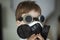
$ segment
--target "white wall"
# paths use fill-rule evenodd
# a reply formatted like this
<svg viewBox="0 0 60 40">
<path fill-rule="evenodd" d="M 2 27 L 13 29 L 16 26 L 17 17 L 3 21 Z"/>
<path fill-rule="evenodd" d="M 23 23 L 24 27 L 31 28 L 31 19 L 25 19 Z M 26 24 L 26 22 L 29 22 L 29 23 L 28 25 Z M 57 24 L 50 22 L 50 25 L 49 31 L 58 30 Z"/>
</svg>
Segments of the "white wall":
<svg viewBox="0 0 60 40">
<path fill-rule="evenodd" d="M 0 0 L 0 4 L 1 2 L 1 0 Z"/>
<path fill-rule="evenodd" d="M 50 33 L 52 34 L 49 34 L 50 39 L 55 40 L 57 40 L 57 30 L 58 26 L 57 17 L 59 15 L 53 15 L 52 18 L 50 18 L 47 24 L 50 25 Z M 56 14 L 56 13 L 55 12 L 55 14 Z"/>
<path fill-rule="evenodd" d="M 10 0 L 2 0 L 2 9 L 3 7 L 2 12 L 3 10 L 2 16 L 3 28 L 3 40 L 19 40 L 19 37 L 17 35 L 17 30 L 16 32 L 17 28 L 15 18 L 15 13 L 11 10 L 10 5 Z"/>
<path fill-rule="evenodd" d="M 47 24 L 49 24 L 51 26 L 50 31 L 52 36 L 49 35 L 49 37 L 53 40 L 57 40 L 58 30 L 60 27 L 58 27 L 58 17 L 60 14 L 60 0 L 56 0 L 56 8 L 54 14 L 52 14 L 47 22 Z"/>
</svg>

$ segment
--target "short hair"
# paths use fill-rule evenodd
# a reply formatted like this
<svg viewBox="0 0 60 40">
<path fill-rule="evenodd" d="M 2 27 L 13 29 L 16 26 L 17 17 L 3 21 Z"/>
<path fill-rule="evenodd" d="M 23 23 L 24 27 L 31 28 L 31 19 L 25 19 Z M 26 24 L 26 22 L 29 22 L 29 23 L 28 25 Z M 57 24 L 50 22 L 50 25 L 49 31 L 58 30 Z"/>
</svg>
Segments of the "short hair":
<svg viewBox="0 0 60 40">
<path fill-rule="evenodd" d="M 27 13 L 32 10 L 34 10 L 40 13 L 41 15 L 41 8 L 34 2 L 36 1 L 22 1 L 24 2 L 20 2 L 17 7 L 16 10 L 16 15 L 15 13 L 16 17 L 16 20 L 18 20 L 21 15 L 22 17 L 22 14 Z"/>
</svg>

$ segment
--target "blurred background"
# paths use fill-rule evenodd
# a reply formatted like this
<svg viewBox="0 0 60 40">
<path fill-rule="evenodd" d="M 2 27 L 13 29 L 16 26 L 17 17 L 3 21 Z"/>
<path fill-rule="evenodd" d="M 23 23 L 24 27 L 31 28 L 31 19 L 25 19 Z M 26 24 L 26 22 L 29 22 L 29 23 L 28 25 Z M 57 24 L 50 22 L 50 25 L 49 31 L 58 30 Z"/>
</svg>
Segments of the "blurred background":
<svg viewBox="0 0 60 40">
<path fill-rule="evenodd" d="M 1 27 L 0 30 L 1 28 L 1 33 L 0 33 L 2 38 L 0 38 L 0 39 L 7 40 L 20 40 L 20 38 L 18 36 L 16 31 L 17 29 L 15 15 L 15 11 L 18 4 L 23 1 L 28 1 L 26 0 L 0 0 L 0 20 L 1 18 L 0 23 Z M 50 28 L 50 30 L 48 36 L 49 39 L 52 40 L 60 40 L 59 37 L 60 39 L 60 0 L 27 0 L 30 1 L 36 1 L 36 3 L 40 6 L 42 11 L 42 15 L 44 15 L 45 19 L 45 24 L 52 26 Z"/>
</svg>

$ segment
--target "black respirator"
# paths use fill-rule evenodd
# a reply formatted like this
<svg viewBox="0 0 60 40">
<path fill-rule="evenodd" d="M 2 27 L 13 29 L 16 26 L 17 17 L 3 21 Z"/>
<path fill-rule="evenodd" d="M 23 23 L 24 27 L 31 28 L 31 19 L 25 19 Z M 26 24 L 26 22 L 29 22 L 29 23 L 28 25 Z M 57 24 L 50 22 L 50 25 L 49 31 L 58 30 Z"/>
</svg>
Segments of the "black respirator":
<svg viewBox="0 0 60 40">
<path fill-rule="evenodd" d="M 40 33 L 45 40 L 47 39 L 45 38 L 47 38 L 50 27 L 51 26 L 46 25 L 42 25 L 41 21 L 43 22 L 44 20 L 44 16 L 42 16 L 39 18 L 34 18 L 29 15 L 27 16 L 23 17 L 25 18 L 21 17 L 19 17 L 21 18 L 17 20 L 21 21 L 22 21 L 22 20 L 26 22 L 28 24 L 23 24 L 18 27 L 17 29 L 17 33 L 21 39 L 22 37 L 23 39 L 28 38 L 33 34 L 39 34 Z M 41 20 L 39 20 L 40 18 Z"/>
</svg>

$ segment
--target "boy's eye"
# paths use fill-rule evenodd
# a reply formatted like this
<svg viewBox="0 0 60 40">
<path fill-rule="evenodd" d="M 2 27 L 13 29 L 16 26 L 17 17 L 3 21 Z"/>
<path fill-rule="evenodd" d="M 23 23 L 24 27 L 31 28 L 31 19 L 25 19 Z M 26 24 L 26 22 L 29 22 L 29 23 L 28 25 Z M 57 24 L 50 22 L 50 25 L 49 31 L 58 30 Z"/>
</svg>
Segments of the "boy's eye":
<svg viewBox="0 0 60 40">
<path fill-rule="evenodd" d="M 22 21 L 23 19 L 23 17 L 21 17 L 17 20 Z"/>
<path fill-rule="evenodd" d="M 39 21 L 39 19 L 37 18 L 33 18 L 34 21 Z"/>
</svg>

